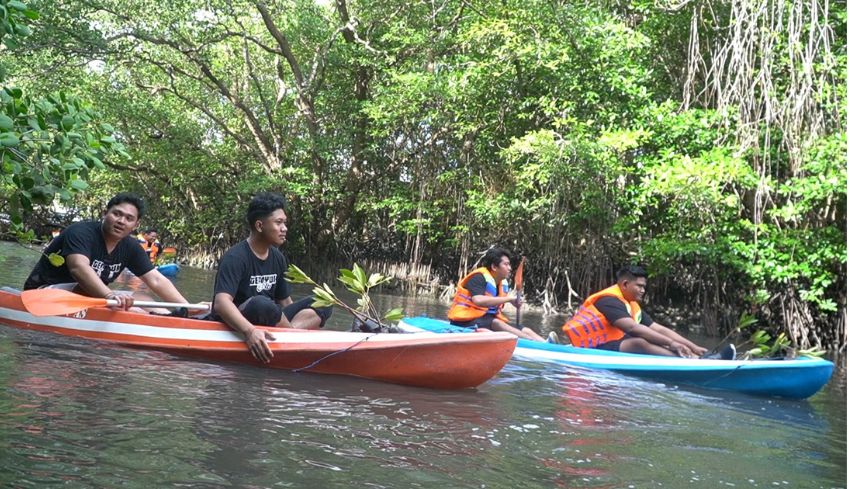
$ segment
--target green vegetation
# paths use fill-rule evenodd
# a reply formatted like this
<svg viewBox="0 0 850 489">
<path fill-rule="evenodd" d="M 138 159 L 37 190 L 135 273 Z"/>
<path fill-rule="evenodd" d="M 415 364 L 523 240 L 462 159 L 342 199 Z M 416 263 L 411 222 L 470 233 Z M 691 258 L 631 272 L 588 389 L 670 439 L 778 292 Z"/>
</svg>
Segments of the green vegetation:
<svg viewBox="0 0 850 489">
<path fill-rule="evenodd" d="M 364 270 L 355 263 L 352 269 L 341 269 L 338 279 L 348 290 L 357 296 L 358 308 L 353 308 L 337 297 L 334 291 L 325 283 L 319 285 L 302 270 L 295 265 L 290 264 L 285 278 L 291 283 L 308 284 L 313 286 L 314 307 L 324 307 L 337 306 L 343 308 L 361 321 L 371 320 L 380 325 L 383 321 L 390 322 L 397 322 L 403 318 L 404 314 L 401 308 L 392 309 L 381 315 L 374 305 L 369 296 L 370 289 L 390 281 L 391 278 L 374 272 L 368 276 Z"/>
<path fill-rule="evenodd" d="M 129 157 L 115 137 L 113 128 L 81 98 L 60 90 L 44 97 L 32 96 L 8 81 L 14 78 L 14 69 L 11 73 L 0 63 L 0 167 L 0 191 L 6 203 L 4 211 L 9 214 L 13 229 L 22 241 L 31 241 L 35 233 L 23 225 L 23 217 L 31 214 L 35 206 L 49 206 L 55 201 L 70 205 L 75 194 L 88 188 L 87 178 L 92 170 L 105 168 L 103 161 L 116 154 Z M 33 32 L 27 24 L 39 18 L 39 14 L 19 0 L 0 0 L 0 49 L 13 50 L 27 44 L 26 38 Z"/>
<path fill-rule="evenodd" d="M 22 229 L 38 233 L 50 218 L 44 207 L 56 198 L 92 214 L 117 189 L 137 190 L 151 202 L 149 218 L 173 244 L 207 264 L 244 235 L 238 210 L 256 190 L 277 189 L 290 198 L 288 252 L 311 273 L 355 260 L 427 266 L 442 282 L 454 281 L 494 242 L 526 257 L 525 297 L 562 309 L 611 282 L 613 269 L 625 262 L 642 262 L 652 271 L 652 302 L 683 306 L 712 334 L 733 330 L 741 311 L 748 311 L 798 349 L 844 347 L 846 304 L 846 3 L 646 1 L 596 2 L 506 1 L 417 1 L 87 0 L 17 2 L 0 0 L 6 74 L 0 132 L 3 208 Z"/>
</svg>

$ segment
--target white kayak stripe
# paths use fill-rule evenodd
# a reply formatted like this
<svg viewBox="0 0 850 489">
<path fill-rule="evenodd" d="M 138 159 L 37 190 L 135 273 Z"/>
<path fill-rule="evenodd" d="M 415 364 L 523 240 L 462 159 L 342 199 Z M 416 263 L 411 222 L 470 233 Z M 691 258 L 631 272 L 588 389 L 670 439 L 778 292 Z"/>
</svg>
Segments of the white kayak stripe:
<svg viewBox="0 0 850 489">
<path fill-rule="evenodd" d="M 221 331 L 197 329 L 163 327 L 75 318 L 66 316 L 37 317 L 27 312 L 6 308 L 0 308 L 0 317 L 15 321 L 69 330 L 129 335 L 142 337 L 167 339 L 224 342 L 243 342 L 242 337 L 231 331 Z M 291 344 L 296 343 L 311 344 L 324 343 L 355 342 L 368 338 L 370 343 L 380 342 L 393 343 L 411 343 L 411 340 L 429 340 L 424 343 L 431 343 L 437 335 L 432 333 L 418 333 L 398 335 L 331 331 L 306 331 L 302 332 L 271 333 L 277 338 L 269 343 Z"/>
<path fill-rule="evenodd" d="M 512 356 L 528 360 L 548 361 L 600 368 L 641 371 L 673 371 L 677 370 L 698 371 L 713 371 L 730 372 L 734 370 L 765 369 L 793 369 L 823 364 L 823 359 L 798 358 L 792 361 L 758 360 L 749 360 L 689 359 L 677 357 L 664 357 L 660 356 L 616 353 L 602 354 L 598 351 L 591 353 L 560 351 L 543 348 L 530 348 L 522 346 L 520 341 Z M 399 325 L 403 330 L 410 332 L 425 332 L 428 331 L 402 321 Z M 435 334 L 466 335 L 480 333 L 470 332 L 461 332 L 443 333 L 431 332 Z"/>
<path fill-rule="evenodd" d="M 577 364 L 642 371 L 661 370 L 670 371 L 674 370 L 707 371 L 717 370 L 724 371 L 758 369 L 793 369 L 825 364 L 824 359 L 798 358 L 793 360 L 783 361 L 764 359 L 738 360 L 704 359 L 696 358 L 666 357 L 650 355 L 624 354 L 598 355 L 530 348 L 518 346 L 514 352 L 515 356 L 531 359 L 540 359 Z"/>
<path fill-rule="evenodd" d="M 244 341 L 234 333 L 229 331 L 218 331 L 187 329 L 170 328 L 84 319 L 62 316 L 37 317 L 27 312 L 4 308 L 0 308 L 0 317 L 22 322 L 38 325 L 77 331 L 119 334 L 168 339 L 178 339 L 212 341 L 225 342 Z"/>
</svg>

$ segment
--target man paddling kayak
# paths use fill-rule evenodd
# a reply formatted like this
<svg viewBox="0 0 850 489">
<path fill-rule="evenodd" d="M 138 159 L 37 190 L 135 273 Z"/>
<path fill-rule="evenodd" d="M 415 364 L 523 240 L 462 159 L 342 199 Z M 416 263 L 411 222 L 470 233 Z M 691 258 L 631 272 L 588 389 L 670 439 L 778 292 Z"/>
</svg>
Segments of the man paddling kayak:
<svg viewBox="0 0 850 489">
<path fill-rule="evenodd" d="M 158 239 L 158 231 L 154 228 L 150 228 L 141 233 L 136 236 L 139 244 L 149 257 L 151 262 L 156 264 L 156 260 L 160 253 L 162 246 Z"/>
<path fill-rule="evenodd" d="M 647 283 L 647 273 L 642 267 L 631 265 L 620 269 L 617 274 L 617 283 L 588 297 L 573 317 L 566 322 L 562 328 L 574 346 L 624 352 L 693 358 L 704 354 L 707 350 L 681 336 L 671 329 L 655 322 L 639 305 L 644 296 Z M 734 357 L 734 349 L 730 355 Z"/>
<path fill-rule="evenodd" d="M 266 342 L 275 338 L 269 332 L 258 329 L 253 325 L 305 329 L 317 329 L 322 327 L 332 312 L 332 308 L 312 308 L 314 300 L 311 295 L 294 303 L 290 296 L 290 287 L 284 276 L 288 267 L 286 259 L 278 248 L 285 242 L 287 231 L 287 216 L 284 209 L 285 202 L 281 195 L 273 193 L 260 193 L 250 201 L 246 214 L 246 220 L 250 230 L 249 237 L 226 252 L 220 261 L 215 281 L 212 319 L 223 321 L 236 331 L 242 333 L 253 356 L 264 363 L 268 363 L 274 355 Z"/>
<path fill-rule="evenodd" d="M 40 288 L 57 288 L 76 292 L 89 296 L 116 300 L 122 309 L 129 309 L 133 304 L 132 292 L 114 291 L 107 287 L 127 268 L 143 281 L 152 291 L 165 301 L 171 302 L 188 303 L 169 280 L 154 268 L 145 252 L 131 235 L 144 213 L 144 203 L 138 196 L 128 193 L 119 193 L 109 201 L 100 221 L 86 221 L 75 223 L 69 226 L 50 242 L 24 284 L 24 290 Z M 54 265 L 48 257 L 52 254 L 58 254 L 65 259 L 60 265 Z"/>
<path fill-rule="evenodd" d="M 493 247 L 487 251 L 481 261 L 482 267 L 472 271 L 458 283 L 457 290 L 451 306 L 448 312 L 448 317 L 452 325 L 464 327 L 472 327 L 490 329 L 494 331 L 507 331 L 521 338 L 537 341 L 546 341 L 530 328 L 521 326 L 513 327 L 502 313 L 503 305 L 510 302 L 517 309 L 522 305 L 522 299 L 517 295 L 508 293 L 509 289 L 507 278 L 513 272 L 508 252 L 501 248 Z"/>
</svg>

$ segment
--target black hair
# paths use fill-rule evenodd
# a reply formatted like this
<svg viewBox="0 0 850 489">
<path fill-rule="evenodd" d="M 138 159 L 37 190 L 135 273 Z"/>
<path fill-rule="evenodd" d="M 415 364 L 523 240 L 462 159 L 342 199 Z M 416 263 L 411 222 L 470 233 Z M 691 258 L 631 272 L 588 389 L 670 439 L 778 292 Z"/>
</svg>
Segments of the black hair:
<svg viewBox="0 0 850 489">
<path fill-rule="evenodd" d="M 640 277 L 644 278 L 648 278 L 648 274 L 644 268 L 638 265 L 626 265 L 619 269 L 616 276 L 618 282 L 624 279 L 633 280 Z"/>
<path fill-rule="evenodd" d="M 246 219 L 249 229 L 253 229 L 254 224 L 257 220 L 264 219 L 279 209 L 285 211 L 285 200 L 283 196 L 277 193 L 269 192 L 262 192 L 253 197 L 248 206 L 246 214 Z"/>
<path fill-rule="evenodd" d="M 106 206 L 107 211 L 116 205 L 128 203 L 136 207 L 138 214 L 137 218 L 141 219 L 145 211 L 145 206 L 143 200 L 138 195 L 127 192 L 120 192 L 109 200 Z"/>
<path fill-rule="evenodd" d="M 158 230 L 155 228 L 148 228 L 142 233 L 144 234 L 148 234 L 152 232 L 157 232 L 158 234 Z"/>
<path fill-rule="evenodd" d="M 505 249 L 497 247 L 492 247 L 487 250 L 481 261 L 482 266 L 489 270 L 493 265 L 498 265 L 502 262 L 502 257 L 507 256 L 510 260 L 510 255 Z"/>
</svg>

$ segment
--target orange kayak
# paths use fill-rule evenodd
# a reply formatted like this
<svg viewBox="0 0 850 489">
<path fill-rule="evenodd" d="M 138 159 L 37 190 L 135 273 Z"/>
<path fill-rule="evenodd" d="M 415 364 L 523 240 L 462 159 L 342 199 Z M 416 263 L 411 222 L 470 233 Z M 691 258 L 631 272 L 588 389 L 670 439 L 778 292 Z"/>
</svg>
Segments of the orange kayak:
<svg viewBox="0 0 850 489">
<path fill-rule="evenodd" d="M 242 339 L 223 323 L 119 311 L 96 306 L 70 315 L 37 317 L 26 311 L 19 294 L 0 289 L 0 323 L 15 328 L 36 330 L 136 347 L 147 348 L 216 361 L 239 362 L 259 366 L 315 373 L 346 375 L 405 385 L 441 389 L 459 389 L 475 387 L 495 376 L 509 360 L 517 343 L 517 338 L 509 333 L 484 332 L 474 335 L 442 335 L 428 332 L 404 334 L 313 331 L 263 327 L 276 337 L 268 343 L 275 355 L 269 364 L 261 364 L 252 357 Z"/>
</svg>

